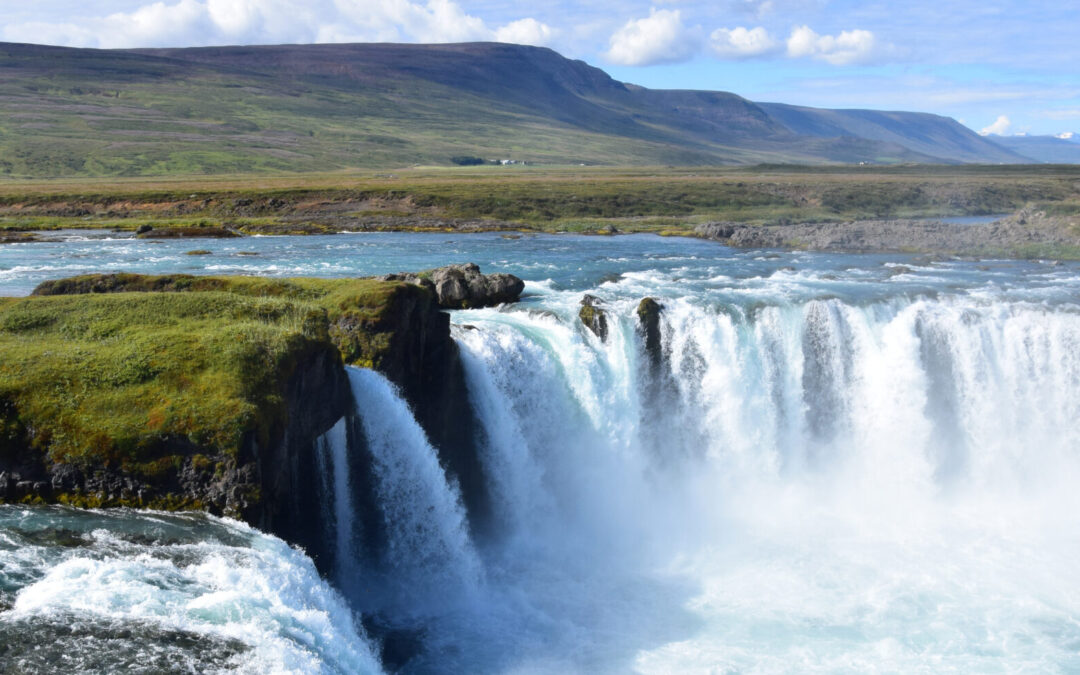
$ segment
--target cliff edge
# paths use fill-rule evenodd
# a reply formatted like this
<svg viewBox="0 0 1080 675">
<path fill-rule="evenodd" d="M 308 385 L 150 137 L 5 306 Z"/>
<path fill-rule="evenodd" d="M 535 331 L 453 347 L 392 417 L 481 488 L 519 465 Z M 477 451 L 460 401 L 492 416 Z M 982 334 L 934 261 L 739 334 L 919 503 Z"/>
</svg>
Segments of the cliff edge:
<svg viewBox="0 0 1080 675">
<path fill-rule="evenodd" d="M 376 369 L 397 385 L 439 453 L 444 469 L 459 481 L 471 514 L 485 510 L 484 480 L 473 449 L 470 405 L 448 318 L 433 287 L 394 279 L 285 279 L 108 274 L 45 282 L 28 298 L 0 298 L 0 503 L 58 503 L 84 507 L 198 509 L 239 518 L 308 548 L 317 557 L 320 544 L 310 525 L 319 519 L 317 440 L 354 407 L 344 365 L 349 364 Z M 506 281 L 498 276 L 499 301 L 516 299 L 518 293 L 505 294 Z"/>
</svg>

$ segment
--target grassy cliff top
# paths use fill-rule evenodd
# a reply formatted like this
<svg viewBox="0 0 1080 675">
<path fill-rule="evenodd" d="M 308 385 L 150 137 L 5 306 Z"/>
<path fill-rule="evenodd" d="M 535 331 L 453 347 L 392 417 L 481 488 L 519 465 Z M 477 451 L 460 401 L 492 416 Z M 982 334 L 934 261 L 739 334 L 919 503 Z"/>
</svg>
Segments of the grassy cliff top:
<svg viewBox="0 0 1080 675">
<path fill-rule="evenodd" d="M 235 457 L 247 433 L 267 434 L 285 413 L 281 391 L 298 363 L 322 349 L 336 356 L 343 347 L 348 361 L 374 364 L 385 341 L 379 339 L 385 314 L 400 295 L 428 293 L 418 287 L 366 279 L 315 280 L 226 277 L 95 275 L 45 283 L 32 297 L 0 299 L 0 453 L 27 441 L 56 461 L 104 460 L 122 465 L 152 461 L 168 454 L 165 447 L 179 440 Z M 330 323 L 344 319 L 371 332 L 367 339 L 339 335 Z"/>
</svg>

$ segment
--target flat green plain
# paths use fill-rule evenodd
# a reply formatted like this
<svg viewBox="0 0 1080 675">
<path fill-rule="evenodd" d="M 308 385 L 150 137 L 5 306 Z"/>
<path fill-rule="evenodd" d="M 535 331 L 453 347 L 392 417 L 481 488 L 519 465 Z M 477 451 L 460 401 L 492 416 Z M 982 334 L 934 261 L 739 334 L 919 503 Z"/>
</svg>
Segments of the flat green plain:
<svg viewBox="0 0 1080 675">
<path fill-rule="evenodd" d="M 735 168 L 655 167 L 615 168 L 569 167 L 466 167 L 291 174 L 0 181 L 0 232 L 77 228 L 200 227 L 228 227 L 242 233 L 318 233 L 350 229 L 444 230 L 455 229 L 514 229 L 581 232 L 640 231 L 686 234 L 699 222 L 720 220 L 762 224 L 845 221 L 874 218 L 917 218 L 1011 213 L 1022 208 L 1040 209 L 1049 214 L 1070 218 L 1080 214 L 1080 165 L 985 166 L 809 167 L 767 165 Z"/>
</svg>

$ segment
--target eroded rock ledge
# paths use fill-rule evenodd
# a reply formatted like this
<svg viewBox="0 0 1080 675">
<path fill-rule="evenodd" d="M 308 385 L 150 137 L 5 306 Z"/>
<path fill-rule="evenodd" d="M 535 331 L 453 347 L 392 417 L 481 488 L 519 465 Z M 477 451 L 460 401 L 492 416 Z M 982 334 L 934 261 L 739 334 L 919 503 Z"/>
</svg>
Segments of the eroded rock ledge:
<svg viewBox="0 0 1080 675">
<path fill-rule="evenodd" d="M 1048 215 L 1044 212 L 1025 209 L 993 223 L 978 225 L 968 225 L 929 220 L 896 219 L 855 221 L 840 223 L 807 223 L 784 225 L 752 225 L 734 222 L 708 222 L 695 227 L 694 234 L 740 248 L 779 248 L 820 251 L 884 253 L 897 252 L 960 255 L 1000 255 L 1013 257 L 1080 258 L 1080 220 L 1073 218 Z"/>
</svg>

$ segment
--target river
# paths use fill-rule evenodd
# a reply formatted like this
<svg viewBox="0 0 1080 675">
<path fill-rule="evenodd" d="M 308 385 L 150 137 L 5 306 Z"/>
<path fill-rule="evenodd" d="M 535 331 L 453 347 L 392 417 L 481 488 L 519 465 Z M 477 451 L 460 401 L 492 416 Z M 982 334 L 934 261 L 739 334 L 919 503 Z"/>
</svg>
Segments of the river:
<svg viewBox="0 0 1080 675">
<path fill-rule="evenodd" d="M 525 295 L 516 305 L 451 313 L 479 428 L 476 443 L 492 497 L 492 523 L 471 529 L 459 493 L 394 387 L 377 373 L 350 368 L 350 378 L 373 468 L 375 499 L 385 542 L 377 561 L 356 555 L 361 526 L 353 487 L 342 472 L 353 441 L 342 424 L 321 440 L 326 508 L 337 528 L 333 570 L 322 580 L 304 554 L 241 524 L 203 516 L 0 506 L 0 659 L 34 673 L 65 669 L 200 672 L 379 672 L 378 641 L 400 642 L 403 671 L 489 673 L 1074 672 L 1080 665 L 1080 369 L 1080 265 L 1023 261 L 943 261 L 904 255 L 851 255 L 729 249 L 710 241 L 642 236 L 385 234 L 159 242 L 98 236 L 0 247 L 0 294 L 24 295 L 45 278 L 111 271 L 335 277 L 378 274 L 469 261 L 526 279 Z M 638 328 L 636 305 L 646 295 L 661 302 L 662 363 L 652 369 Z M 595 295 L 608 317 L 609 335 L 603 342 L 576 319 L 582 294 Z"/>
</svg>

